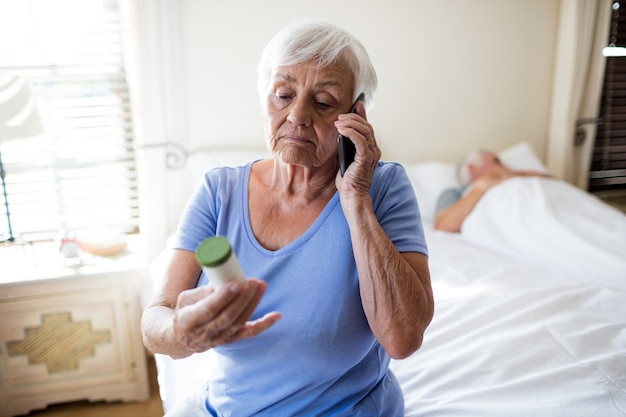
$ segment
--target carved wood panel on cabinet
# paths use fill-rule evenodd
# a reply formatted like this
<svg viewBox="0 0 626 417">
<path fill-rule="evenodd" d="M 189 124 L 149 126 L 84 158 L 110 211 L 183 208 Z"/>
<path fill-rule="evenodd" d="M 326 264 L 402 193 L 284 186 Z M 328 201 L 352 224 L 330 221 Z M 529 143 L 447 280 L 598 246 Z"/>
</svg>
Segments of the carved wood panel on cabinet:
<svg viewBox="0 0 626 417">
<path fill-rule="evenodd" d="M 0 292 L 0 416 L 15 416 L 54 403 L 78 400 L 144 401 L 149 398 L 146 359 L 139 328 L 140 311 L 137 286 L 140 269 L 83 276 L 73 276 L 47 280 L 1 284 Z"/>
</svg>

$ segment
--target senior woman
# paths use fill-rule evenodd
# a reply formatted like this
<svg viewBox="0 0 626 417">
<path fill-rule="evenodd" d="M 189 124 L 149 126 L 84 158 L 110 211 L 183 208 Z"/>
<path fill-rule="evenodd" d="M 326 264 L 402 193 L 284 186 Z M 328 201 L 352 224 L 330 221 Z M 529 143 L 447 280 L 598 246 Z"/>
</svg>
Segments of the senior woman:
<svg viewBox="0 0 626 417">
<path fill-rule="evenodd" d="M 379 162 L 381 154 L 361 101 L 356 107 L 356 113 L 348 113 L 355 99 L 362 91 L 370 104 L 376 85 L 376 74 L 362 45 L 344 30 L 324 22 L 292 25 L 278 33 L 266 47 L 259 65 L 259 94 L 266 117 L 266 144 L 273 158 L 251 162 L 238 168 L 221 168 L 209 171 L 187 206 L 180 223 L 164 283 L 142 316 L 143 341 L 149 350 L 178 358 L 210 350 L 213 356 L 211 374 L 201 395 L 170 415 L 292 416 L 296 415 L 403 416 L 404 410 L 401 388 L 388 367 L 391 358 L 405 358 L 418 349 L 434 311 L 427 258 L 427 249 L 415 196 L 404 169 L 399 164 Z M 193 252 L 204 238 L 221 234 L 229 239 L 249 280 L 229 283 L 218 290 L 207 284 Z M 337 133 L 350 137 L 356 147 L 356 157 L 343 176 L 338 173 Z"/>
</svg>

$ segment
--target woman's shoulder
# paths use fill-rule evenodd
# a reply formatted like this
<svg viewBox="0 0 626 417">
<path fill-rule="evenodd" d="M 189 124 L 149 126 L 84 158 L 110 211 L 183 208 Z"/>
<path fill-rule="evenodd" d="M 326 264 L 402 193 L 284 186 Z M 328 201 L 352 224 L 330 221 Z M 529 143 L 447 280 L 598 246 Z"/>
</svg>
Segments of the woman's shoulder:
<svg viewBox="0 0 626 417">
<path fill-rule="evenodd" d="M 408 181 L 408 176 L 406 170 L 402 164 L 398 162 L 379 161 L 376 169 L 374 173 L 373 181 L 380 182 L 378 181 L 387 182 L 399 179 Z"/>
<path fill-rule="evenodd" d="M 239 179 L 243 176 L 247 176 L 250 171 L 251 167 L 256 161 L 249 161 L 239 165 L 226 165 L 214 167 L 209 169 L 204 173 L 204 177 L 205 181 L 211 182 L 216 181 L 226 181 Z"/>
<path fill-rule="evenodd" d="M 249 161 L 243 164 L 233 165 L 225 165 L 213 167 L 209 169 L 205 172 L 205 176 L 209 174 L 218 176 L 239 175 L 249 169 L 255 161 Z"/>
<path fill-rule="evenodd" d="M 241 165 L 233 166 L 226 166 L 228 165 L 213 167 L 206 170 L 201 178 L 198 191 L 214 195 L 238 188 L 242 184 L 246 182 L 249 175 L 250 167 L 254 161 L 249 162 Z"/>
<path fill-rule="evenodd" d="M 381 197 L 390 194 L 388 193 L 403 195 L 412 193 L 413 191 L 408 175 L 404 167 L 401 163 L 395 162 L 379 161 L 373 177 L 370 192 L 375 199 L 377 195 Z"/>
</svg>

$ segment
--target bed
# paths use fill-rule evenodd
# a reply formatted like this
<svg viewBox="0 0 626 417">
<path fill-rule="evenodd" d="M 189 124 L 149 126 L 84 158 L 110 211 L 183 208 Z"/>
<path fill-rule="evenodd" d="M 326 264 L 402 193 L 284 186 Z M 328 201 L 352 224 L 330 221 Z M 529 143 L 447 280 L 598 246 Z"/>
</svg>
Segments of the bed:
<svg viewBox="0 0 626 417">
<path fill-rule="evenodd" d="M 626 215 L 584 192 L 555 179 L 509 180 L 489 191 L 466 221 L 460 234 L 452 234 L 433 230 L 434 207 L 438 193 L 447 187 L 456 185 L 454 166 L 445 162 L 432 161 L 416 164 L 404 164 L 411 179 L 420 205 L 430 253 L 429 259 L 436 310 L 420 350 L 407 359 L 392 361 L 391 368 L 400 381 L 405 395 L 406 416 L 492 416 L 609 417 L 626 415 Z M 169 409 L 208 370 L 197 366 L 204 353 L 176 361 L 156 354 L 161 392 L 165 410 Z M 192 155 L 188 165 L 195 182 L 210 164 L 235 164 L 256 156 L 250 153 L 226 152 L 222 158 L 212 153 L 209 161 L 202 154 Z M 504 162 L 517 168 L 546 170 L 527 143 L 521 143 L 500 153 Z M 158 257 L 151 267 L 154 272 L 161 267 Z"/>
</svg>

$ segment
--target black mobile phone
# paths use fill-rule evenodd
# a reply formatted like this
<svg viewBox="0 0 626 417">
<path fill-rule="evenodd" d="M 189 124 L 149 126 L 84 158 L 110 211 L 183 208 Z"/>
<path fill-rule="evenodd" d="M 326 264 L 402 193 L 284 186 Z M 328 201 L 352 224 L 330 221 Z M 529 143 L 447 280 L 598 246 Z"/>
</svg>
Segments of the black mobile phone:
<svg viewBox="0 0 626 417">
<path fill-rule="evenodd" d="M 348 167 L 354 160 L 356 152 L 356 148 L 353 142 L 349 138 L 339 134 L 338 137 L 338 154 L 340 167 L 340 171 L 342 178 L 345 172 Z M 364 93 L 361 93 L 356 100 L 352 106 L 350 113 L 356 113 L 356 106 L 359 101 L 364 101 Z"/>
</svg>

